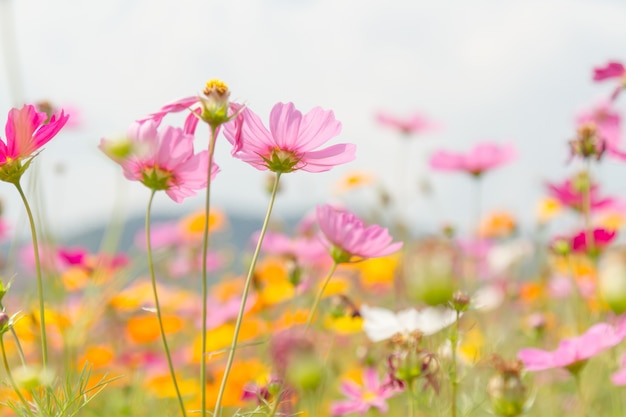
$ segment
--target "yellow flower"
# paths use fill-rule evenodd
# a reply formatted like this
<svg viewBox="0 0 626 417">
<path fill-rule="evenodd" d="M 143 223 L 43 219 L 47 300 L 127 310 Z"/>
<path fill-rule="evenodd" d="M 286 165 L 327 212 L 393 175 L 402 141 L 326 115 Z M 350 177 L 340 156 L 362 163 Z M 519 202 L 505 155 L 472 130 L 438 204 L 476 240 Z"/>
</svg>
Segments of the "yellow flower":
<svg viewBox="0 0 626 417">
<path fill-rule="evenodd" d="M 340 194 L 348 192 L 360 187 L 363 187 L 374 183 L 375 179 L 374 175 L 370 173 L 363 171 L 352 171 L 344 176 L 335 186 L 334 191 L 336 194 Z"/>
<path fill-rule="evenodd" d="M 203 234 L 206 218 L 204 210 L 202 210 L 191 214 L 183 218 L 180 222 L 180 229 L 183 236 L 191 240 L 197 240 L 201 239 Z M 214 209 L 209 212 L 208 220 L 210 233 L 222 230 L 227 226 L 227 220 L 225 214 L 217 209 Z"/>
<path fill-rule="evenodd" d="M 508 212 L 504 211 L 497 211 L 492 213 L 491 213 L 482 220 L 479 226 L 479 230 L 478 232 L 481 237 L 490 238 L 499 238 L 506 237 L 513 233 L 517 226 L 515 218 Z"/>
<path fill-rule="evenodd" d="M 599 221 L 599 226 L 609 231 L 617 231 L 623 227 L 625 219 L 624 216 L 617 212 L 612 212 L 603 216 Z"/>
<path fill-rule="evenodd" d="M 328 317 L 325 321 L 325 327 L 339 334 L 351 334 L 363 331 L 362 330 L 363 319 L 361 317 L 342 316 L 338 317 Z"/>
<path fill-rule="evenodd" d="M 399 261 L 399 256 L 396 254 L 378 258 L 372 258 L 354 265 L 360 272 L 361 283 L 367 288 L 371 288 L 382 287 L 387 288 L 393 285 L 395 271 Z"/>
<path fill-rule="evenodd" d="M 537 217 L 538 222 L 542 224 L 547 222 L 551 220 L 559 214 L 560 214 L 562 210 L 562 206 L 560 202 L 556 199 L 551 197 L 546 197 L 539 202 L 536 209 Z"/>
</svg>

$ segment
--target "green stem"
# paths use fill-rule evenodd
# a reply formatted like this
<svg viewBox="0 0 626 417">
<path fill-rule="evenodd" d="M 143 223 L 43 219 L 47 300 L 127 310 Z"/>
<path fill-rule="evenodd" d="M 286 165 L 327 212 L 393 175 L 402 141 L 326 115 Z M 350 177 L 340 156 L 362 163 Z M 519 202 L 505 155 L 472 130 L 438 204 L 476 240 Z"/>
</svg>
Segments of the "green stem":
<svg viewBox="0 0 626 417">
<path fill-rule="evenodd" d="M 337 261 L 334 261 L 332 266 L 324 281 L 322 286 L 317 294 L 312 307 L 309 313 L 305 326 L 305 331 L 307 331 L 311 324 L 314 316 L 322 297 L 325 290 L 328 284 L 338 265 Z"/>
<path fill-rule="evenodd" d="M 177 396 L 183 417 L 186 417 L 186 413 L 184 403 L 177 381 L 175 371 L 172 360 L 164 328 L 157 288 L 151 244 L 150 226 L 151 216 L 151 208 L 156 191 L 152 189 L 147 208 L 145 226 L 147 255 L 155 306 L 159 327 L 161 337 L 166 355 L 168 366 Z"/>
<path fill-rule="evenodd" d="M 591 168 L 590 161 L 587 161 L 586 169 L 587 183 L 583 190 L 582 197 L 582 210 L 586 240 L 587 252 L 594 261 L 594 263 L 597 257 L 595 247 L 595 239 L 591 219 L 591 188 L 592 184 L 591 175 Z"/>
<path fill-rule="evenodd" d="M 580 408 L 581 414 L 579 414 L 583 417 L 587 417 L 588 413 L 588 408 L 589 404 L 588 403 L 583 389 L 582 388 L 582 381 L 580 376 L 581 372 L 580 371 L 574 375 L 578 392 L 578 397 L 580 401 L 581 406 Z"/>
<path fill-rule="evenodd" d="M 450 370 L 451 390 L 451 417 L 456 417 L 457 413 L 457 393 L 458 387 L 457 364 L 457 348 L 459 329 L 459 321 L 460 315 L 458 311 L 456 313 L 456 319 L 452 329 L 452 334 L 450 335 L 451 349 L 451 366 Z"/>
<path fill-rule="evenodd" d="M 201 397 L 201 412 L 200 417 L 206 417 L 207 412 L 206 389 L 206 372 L 207 350 L 207 336 L 208 284 L 207 261 L 209 242 L 209 228 L 211 185 L 211 174 L 213 167 L 213 160 L 217 131 L 217 127 L 211 126 L 211 131 L 209 139 L 207 181 L 205 203 L 205 220 L 203 234 L 201 275 L 202 309 L 201 348 L 201 364 L 200 375 Z"/>
<path fill-rule="evenodd" d="M 222 413 L 221 404 L 230 371 L 232 367 L 237 346 L 238 337 L 243 320 L 243 316 L 245 311 L 245 307 L 257 260 L 259 256 L 262 243 L 268 226 L 276 196 L 281 173 L 277 172 L 275 178 L 267 211 L 259 237 L 247 275 L 242 296 L 242 300 L 240 306 L 237 318 L 233 337 L 225 370 L 219 390 L 215 407 L 212 417 L 220 417 Z"/>
<path fill-rule="evenodd" d="M 48 359 L 47 342 L 45 323 L 45 313 L 44 296 L 42 274 L 36 230 L 34 219 L 30 206 L 24 193 L 19 181 L 15 181 L 15 185 L 21 197 L 27 213 L 30 225 L 35 261 L 36 272 L 38 288 L 39 312 L 40 314 L 40 326 L 42 350 L 43 362 L 43 368 L 47 366 Z"/>
<path fill-rule="evenodd" d="M 23 396 L 20 391 L 13 378 L 8 362 L 7 358 L 4 344 L 3 339 L 3 335 L 0 335 L 0 348 L 2 351 L 3 362 L 5 371 L 10 382 L 14 390 L 23 404 L 29 415 L 29 416 L 34 417 L 29 404 Z"/>
</svg>

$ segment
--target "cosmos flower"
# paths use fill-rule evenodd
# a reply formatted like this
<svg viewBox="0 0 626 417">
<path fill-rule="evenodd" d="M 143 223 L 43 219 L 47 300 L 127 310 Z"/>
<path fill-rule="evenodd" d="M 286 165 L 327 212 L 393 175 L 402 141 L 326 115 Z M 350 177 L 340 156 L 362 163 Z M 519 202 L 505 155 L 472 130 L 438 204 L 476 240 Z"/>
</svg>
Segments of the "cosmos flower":
<svg viewBox="0 0 626 417">
<path fill-rule="evenodd" d="M 370 307 L 364 304 L 360 309 L 360 313 L 363 320 L 363 329 L 368 337 L 373 342 L 377 342 L 389 339 L 396 334 L 408 335 L 413 332 L 417 331 L 427 336 L 436 333 L 452 324 L 456 321 L 456 311 L 449 308 L 439 307 L 426 307 L 421 310 L 411 309 L 402 310 L 397 313 L 380 307 Z"/>
<path fill-rule="evenodd" d="M 379 257 L 389 255 L 397 251 L 403 246 L 402 242 L 392 243 L 392 238 L 387 229 L 376 225 L 367 226 L 354 214 L 345 210 L 337 209 L 329 205 L 317 206 L 317 220 L 323 239 L 328 245 L 334 260 L 338 263 L 350 262 L 354 256 L 363 259 Z"/>
<path fill-rule="evenodd" d="M 193 144 L 194 138 L 180 129 L 168 126 L 158 128 L 158 124 L 152 120 L 141 123 L 134 123 L 129 130 L 128 139 L 120 143 L 103 138 L 99 147 L 105 154 L 122 166 L 125 177 L 130 180 L 139 181 L 152 190 L 164 190 L 168 196 L 176 202 L 180 203 L 187 197 L 195 195 L 195 190 L 205 188 L 207 179 L 206 174 L 208 167 L 208 151 L 194 154 Z M 218 168 L 214 163 L 212 177 L 217 174 Z"/>
<path fill-rule="evenodd" d="M 257 169 L 283 173 L 299 170 L 311 172 L 326 172 L 337 165 L 352 161 L 355 157 L 356 146 L 352 144 L 337 144 L 321 149 L 317 149 L 341 132 L 341 123 L 335 119 L 333 112 L 316 107 L 304 115 L 296 109 L 293 103 L 278 103 L 273 108 L 270 115 L 269 131 L 263 124 L 258 116 L 247 108 L 232 122 L 225 125 L 225 137 L 236 148 L 240 148 L 232 154 Z"/>
<path fill-rule="evenodd" d="M 376 116 L 376 120 L 381 124 L 388 127 L 399 130 L 402 133 L 408 135 L 422 133 L 428 131 L 435 130 L 440 126 L 417 112 L 406 118 L 400 118 L 380 111 Z"/>
<path fill-rule="evenodd" d="M 593 247 L 596 251 L 602 249 L 613 241 L 616 236 L 616 231 L 612 230 L 606 230 L 602 228 L 596 228 L 592 230 L 593 238 Z M 586 252 L 590 249 L 587 240 L 587 231 L 581 231 L 572 237 L 571 247 L 574 252 Z"/>
<path fill-rule="evenodd" d="M 616 328 L 606 323 L 598 323 L 589 328 L 585 333 L 579 336 L 562 340 L 555 351 L 548 351 L 532 348 L 523 349 L 519 351 L 517 357 L 523 361 L 526 370 L 531 371 L 538 371 L 555 368 L 565 368 L 574 373 L 578 372 L 586 363 L 588 359 L 620 343 L 623 339 L 625 335 L 624 331 L 620 328 Z"/>
<path fill-rule="evenodd" d="M 593 140 L 596 148 L 597 157 L 600 157 L 605 150 L 608 155 L 622 160 L 626 160 L 626 151 L 619 149 L 621 139 L 621 115 L 613 106 L 611 101 L 607 100 L 602 100 L 590 108 L 580 113 L 576 118 L 576 122 L 578 130 L 578 141 L 583 140 Z M 585 134 L 592 137 L 585 138 Z M 576 140 L 570 143 L 576 143 Z"/>
<path fill-rule="evenodd" d="M 555 198 L 561 204 L 577 211 L 581 211 L 583 208 L 583 192 L 576 187 L 576 182 L 571 179 L 568 179 L 560 183 L 552 183 L 548 182 L 546 185 L 549 195 Z M 601 197 L 598 185 L 591 183 L 589 194 L 591 211 L 595 211 L 615 207 L 618 201 L 610 197 Z"/>
<path fill-rule="evenodd" d="M 38 112 L 33 105 L 25 105 L 20 109 L 12 108 L 9 112 L 5 129 L 6 136 L 4 140 L 0 139 L 0 180 L 11 182 L 17 182 L 29 164 L 30 160 L 23 164 L 23 160 L 30 157 L 39 149 L 53 138 L 67 122 L 69 116 L 64 114 L 63 109 L 59 114 L 50 116 L 43 112 Z"/>
<path fill-rule="evenodd" d="M 620 92 L 624 87 L 625 81 L 626 69 L 621 62 L 614 61 L 609 61 L 603 66 L 595 67 L 593 71 L 593 81 L 599 82 L 616 78 L 621 80 L 620 84 L 616 87 L 611 96 L 612 101 L 616 99 Z"/>
<path fill-rule="evenodd" d="M 350 379 L 345 379 L 341 384 L 340 390 L 348 399 L 331 403 L 331 414 L 334 416 L 341 416 L 353 413 L 357 413 L 363 416 L 372 408 L 377 408 L 380 414 L 386 414 L 389 408 L 386 400 L 403 391 L 386 381 L 380 381 L 375 369 L 366 367 L 363 371 L 363 386 Z"/>
<path fill-rule="evenodd" d="M 486 171 L 505 164 L 516 158 L 516 152 L 512 144 L 501 145 L 486 142 L 477 144 L 467 153 L 463 153 L 441 150 L 434 153 L 430 160 L 430 166 L 434 169 L 444 171 L 463 171 L 471 174 L 475 176 L 479 176 Z"/>
</svg>

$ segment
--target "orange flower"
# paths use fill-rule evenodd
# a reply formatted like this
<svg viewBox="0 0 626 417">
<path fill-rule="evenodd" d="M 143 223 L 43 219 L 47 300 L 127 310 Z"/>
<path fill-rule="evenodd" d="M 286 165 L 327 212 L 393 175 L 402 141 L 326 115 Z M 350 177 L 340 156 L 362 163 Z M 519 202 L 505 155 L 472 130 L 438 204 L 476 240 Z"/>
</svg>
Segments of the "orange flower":
<svg viewBox="0 0 626 417">
<path fill-rule="evenodd" d="M 201 239 L 203 234 L 206 218 L 204 210 L 202 210 L 184 217 L 180 222 L 180 228 L 182 236 L 192 240 L 196 240 Z M 224 213 L 215 209 L 214 209 L 209 212 L 208 220 L 210 232 L 214 232 L 219 231 L 225 228 L 227 224 L 227 220 Z"/>
<path fill-rule="evenodd" d="M 160 333 L 158 322 L 156 315 L 151 314 L 142 316 L 132 317 L 127 324 L 127 333 L 131 341 L 137 343 L 148 343 L 153 342 L 159 339 Z M 166 334 L 172 334 L 178 332 L 183 328 L 184 324 L 183 320 L 176 316 L 172 315 L 162 315 L 164 330 Z"/>
<path fill-rule="evenodd" d="M 490 214 L 480 222 L 478 234 L 482 237 L 487 238 L 498 238 L 507 237 L 515 231 L 516 227 L 516 222 L 514 217 L 509 213 L 505 211 L 498 211 Z"/>
<path fill-rule="evenodd" d="M 339 182 L 337 182 L 334 188 L 334 193 L 339 194 L 354 190 L 354 189 L 366 186 L 374 183 L 375 179 L 374 175 L 368 172 L 362 171 L 352 171 L 343 176 Z"/>
</svg>

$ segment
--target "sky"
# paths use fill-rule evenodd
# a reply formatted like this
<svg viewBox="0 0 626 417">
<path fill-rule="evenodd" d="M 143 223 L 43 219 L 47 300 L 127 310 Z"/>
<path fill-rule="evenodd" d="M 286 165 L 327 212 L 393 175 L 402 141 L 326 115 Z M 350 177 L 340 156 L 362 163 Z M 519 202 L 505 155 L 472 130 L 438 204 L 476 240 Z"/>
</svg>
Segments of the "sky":
<svg viewBox="0 0 626 417">
<path fill-rule="evenodd" d="M 574 115 L 610 94 L 611 85 L 591 82 L 592 69 L 611 60 L 625 60 L 626 43 L 626 2 L 605 0 L 470 0 L 273 0 L 213 1 L 109 0 L 100 2 L 72 0 L 0 0 L 0 124 L 11 106 L 43 100 L 77 110 L 74 126 L 66 127 L 35 160 L 37 187 L 30 190 L 41 215 L 60 235 L 110 220 L 113 214 L 142 215 L 150 193 L 143 185 L 124 180 L 120 168 L 96 148 L 103 137 L 122 137 L 130 123 L 175 99 L 200 93 L 206 81 L 216 77 L 229 84 L 232 100 L 244 103 L 266 122 L 273 104 L 292 101 L 303 113 L 318 105 L 334 112 L 344 129 L 332 143 L 348 142 L 357 144 L 357 160 L 322 174 L 299 172 L 283 176 L 283 190 L 276 203 L 277 214 L 297 214 L 339 199 L 332 188 L 344 174 L 360 169 L 375 174 L 394 195 L 403 195 L 403 213 L 417 228 L 434 229 L 446 221 L 466 226 L 473 215 L 475 186 L 462 174 L 432 172 L 427 159 L 437 149 L 464 151 L 479 141 L 513 142 L 519 154 L 515 162 L 486 175 L 481 185 L 482 210 L 502 209 L 512 211 L 524 222 L 531 223 L 535 204 L 544 193 L 544 181 L 560 181 L 579 167 L 567 161 L 567 140 L 575 136 Z M 269 199 L 264 187 L 268 176 L 231 157 L 227 141 L 219 139 L 215 159 L 222 169 L 212 188 L 214 206 L 256 216 L 263 216 Z M 407 139 L 377 123 L 374 116 L 380 110 L 403 117 L 420 111 L 441 125 L 440 129 Z M 626 162 L 608 161 L 594 171 L 609 192 L 626 197 Z M 177 206 L 162 193 L 154 204 L 159 213 L 187 212 L 203 206 L 203 193 Z M 24 217 L 17 192 L 8 184 L 0 185 L 7 220 L 18 222 Z M 196 149 L 205 149 L 209 132 L 199 129 Z M 427 180 L 433 190 L 430 196 L 419 195 L 415 190 Z M 360 194 L 350 204 L 367 205 L 376 197 Z"/>
</svg>

